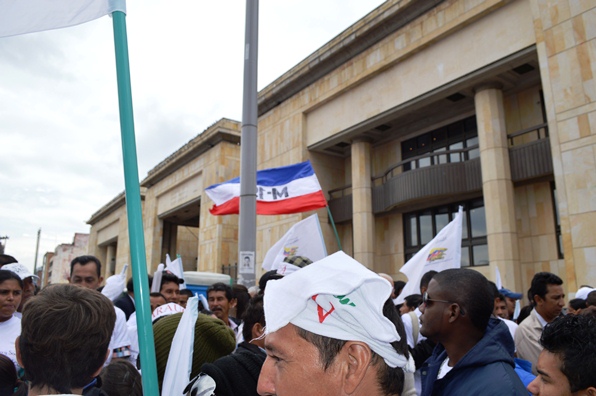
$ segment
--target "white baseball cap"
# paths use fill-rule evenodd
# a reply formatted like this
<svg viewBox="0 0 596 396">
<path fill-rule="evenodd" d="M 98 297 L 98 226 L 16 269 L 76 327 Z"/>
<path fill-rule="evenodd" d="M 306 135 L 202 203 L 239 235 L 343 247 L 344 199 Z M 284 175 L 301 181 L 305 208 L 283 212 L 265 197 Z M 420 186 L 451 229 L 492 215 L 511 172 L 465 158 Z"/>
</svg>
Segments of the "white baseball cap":
<svg viewBox="0 0 596 396">
<path fill-rule="evenodd" d="M 8 270 L 13 272 L 17 274 L 21 279 L 21 280 L 25 280 L 26 278 L 31 277 L 37 280 L 40 278 L 36 275 L 32 274 L 26 266 L 22 264 L 18 263 L 10 263 L 12 264 L 7 264 L 1 267 L 0 270 Z"/>
</svg>

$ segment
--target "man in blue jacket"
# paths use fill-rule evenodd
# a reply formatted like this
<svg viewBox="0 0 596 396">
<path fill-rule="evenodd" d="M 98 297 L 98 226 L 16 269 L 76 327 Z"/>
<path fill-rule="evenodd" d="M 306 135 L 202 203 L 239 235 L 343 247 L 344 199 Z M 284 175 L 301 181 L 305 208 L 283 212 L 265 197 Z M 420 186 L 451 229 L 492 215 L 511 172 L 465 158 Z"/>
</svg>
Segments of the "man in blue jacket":
<svg viewBox="0 0 596 396">
<path fill-rule="evenodd" d="M 423 396 L 440 395 L 481 395 L 485 396 L 498 395 L 528 395 L 527 391 L 514 370 L 514 362 L 513 358 L 514 344 L 507 327 L 501 320 L 491 317 L 494 305 L 493 298 L 487 279 L 478 272 L 467 269 L 453 269 L 442 271 L 433 277 L 423 298 L 420 333 L 437 343 L 432 355 L 421 368 Z"/>
</svg>

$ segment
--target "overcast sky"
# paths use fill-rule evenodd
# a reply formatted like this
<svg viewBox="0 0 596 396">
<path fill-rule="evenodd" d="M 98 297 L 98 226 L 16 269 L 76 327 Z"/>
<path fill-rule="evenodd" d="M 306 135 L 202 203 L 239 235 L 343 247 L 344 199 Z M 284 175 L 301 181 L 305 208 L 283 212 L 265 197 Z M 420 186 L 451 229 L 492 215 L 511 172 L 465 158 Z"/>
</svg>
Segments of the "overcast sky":
<svg viewBox="0 0 596 396">
<path fill-rule="evenodd" d="M 42 229 L 38 259 L 39 266 L 45 252 L 53 251 L 58 244 L 72 243 L 75 232 L 89 233 L 86 222 L 94 213 L 124 189 L 112 23 L 111 18 L 105 17 L 77 27 L 0 39 L 0 236 L 8 236 L 5 253 L 14 256 L 22 263 L 33 269 L 37 229 Z M 149 170 L 216 121 L 224 117 L 241 121 L 245 2 L 238 0 L 201 1 L 197 0 L 130 0 L 127 5 L 127 23 L 136 139 L 140 181 Z M 262 0 L 260 4 L 258 88 L 263 88 L 383 2 L 378 0 Z"/>
</svg>

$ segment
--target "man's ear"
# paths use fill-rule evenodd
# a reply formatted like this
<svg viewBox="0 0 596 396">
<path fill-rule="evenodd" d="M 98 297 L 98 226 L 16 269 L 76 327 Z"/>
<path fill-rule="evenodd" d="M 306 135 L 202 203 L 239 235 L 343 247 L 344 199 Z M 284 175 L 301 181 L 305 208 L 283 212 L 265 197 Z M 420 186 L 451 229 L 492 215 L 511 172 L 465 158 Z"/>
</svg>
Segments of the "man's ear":
<svg viewBox="0 0 596 396">
<path fill-rule="evenodd" d="M 463 316 L 462 313 L 461 307 L 457 304 L 451 304 L 449 307 L 449 321 L 450 323 L 454 321 L 459 317 Z"/>
<path fill-rule="evenodd" d="M 542 304 L 544 300 L 538 295 L 534 295 L 533 298 L 535 305 L 537 306 Z"/>
<path fill-rule="evenodd" d="M 236 307 L 237 303 L 237 298 L 232 298 L 229 302 L 229 306 L 232 308 Z"/>
<path fill-rule="evenodd" d="M 20 344 L 20 336 L 18 336 L 15 341 L 15 345 L 16 357 L 18 364 L 23 368 L 25 367 L 23 363 L 22 364 L 22 360 L 20 348 L 19 342 Z"/>
<path fill-rule="evenodd" d="M 348 341 L 342 349 L 342 353 L 347 364 L 347 371 L 345 375 L 343 386 L 345 394 L 353 394 L 357 388 L 361 385 L 365 378 L 366 373 L 370 365 L 372 358 L 372 352 L 366 343 L 355 341 Z M 374 379 L 376 380 L 376 375 Z"/>
<path fill-rule="evenodd" d="M 103 282 L 104 279 L 101 275 L 99 278 L 99 284 L 101 285 Z"/>
<path fill-rule="evenodd" d="M 585 390 L 585 394 L 588 396 L 596 396 L 596 387 L 590 387 Z"/>
</svg>

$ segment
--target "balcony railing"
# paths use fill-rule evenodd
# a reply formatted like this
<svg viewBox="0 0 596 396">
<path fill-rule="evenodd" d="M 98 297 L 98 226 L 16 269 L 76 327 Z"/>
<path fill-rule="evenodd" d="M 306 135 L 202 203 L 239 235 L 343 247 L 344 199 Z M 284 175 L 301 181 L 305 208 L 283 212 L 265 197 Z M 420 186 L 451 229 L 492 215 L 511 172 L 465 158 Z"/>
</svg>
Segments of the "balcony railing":
<svg viewBox="0 0 596 396">
<path fill-rule="evenodd" d="M 373 213 L 378 214 L 424 200 L 481 192 L 482 182 L 480 158 L 467 159 L 478 152 L 478 145 L 463 149 L 435 152 L 409 158 L 392 165 L 381 175 L 372 178 L 372 199 Z M 508 135 L 510 163 L 512 180 L 515 183 L 551 176 L 553 171 L 547 124 L 541 124 L 534 127 L 513 133 Z M 329 191 L 329 207 L 337 224 L 352 220 L 352 186 L 348 185 Z M 404 171 L 405 166 L 419 162 L 423 160 L 432 165 Z"/>
</svg>

